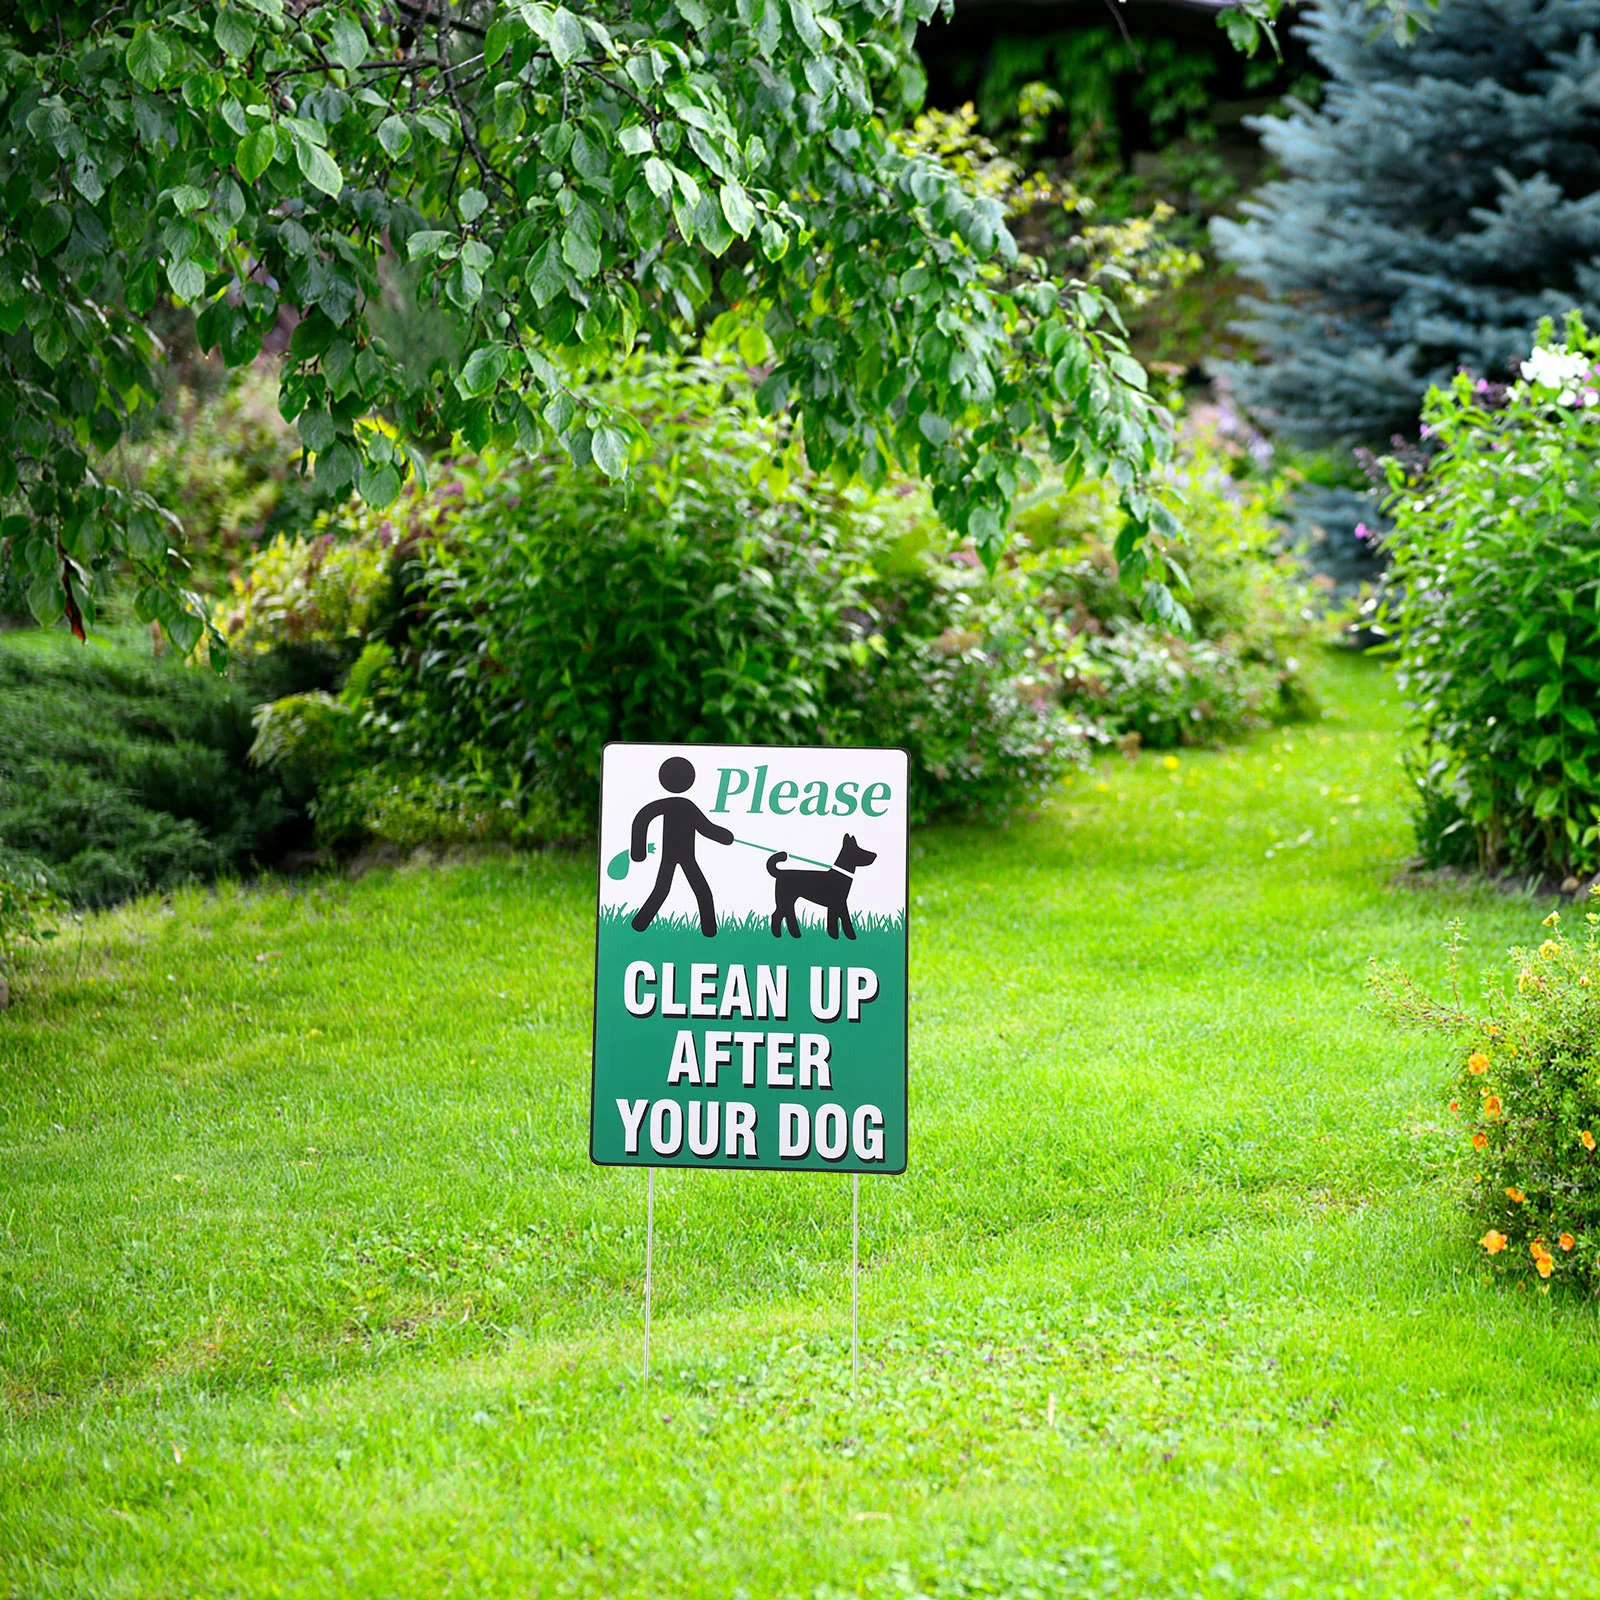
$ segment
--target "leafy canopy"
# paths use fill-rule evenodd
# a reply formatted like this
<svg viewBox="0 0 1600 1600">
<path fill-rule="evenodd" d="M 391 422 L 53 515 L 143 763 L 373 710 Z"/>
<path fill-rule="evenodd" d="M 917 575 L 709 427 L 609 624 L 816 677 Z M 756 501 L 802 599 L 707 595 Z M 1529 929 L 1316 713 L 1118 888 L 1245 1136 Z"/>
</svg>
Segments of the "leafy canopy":
<svg viewBox="0 0 1600 1600">
<path fill-rule="evenodd" d="M 76 631 L 97 575 L 127 561 L 139 575 L 138 609 L 187 649 L 205 629 L 203 606 L 183 590 L 171 516 L 118 482 L 115 448 L 135 411 L 155 401 L 160 352 L 146 319 L 163 296 L 195 310 L 200 341 L 234 366 L 251 361 L 286 306 L 297 315 L 280 393 L 320 479 L 386 504 L 420 460 L 404 440 L 460 432 L 470 446 L 560 440 L 573 457 L 618 477 L 641 442 L 637 424 L 585 395 L 584 374 L 642 340 L 669 349 L 711 329 L 768 369 L 759 401 L 799 431 L 812 464 L 878 481 L 896 464 L 929 478 L 942 516 L 994 558 L 1030 446 L 1118 482 L 1129 518 L 1122 551 L 1132 580 L 1169 608 L 1159 538 L 1176 528 L 1140 485 L 1166 449 L 1164 421 L 1102 295 L 1020 255 L 997 201 L 969 190 L 932 155 L 897 147 L 892 129 L 923 92 L 910 40 L 939 0 L 597 0 L 581 9 L 526 3 L 234 0 L 216 7 L 143 0 L 112 8 L 24 0 L 0 40 L 0 411 L 14 448 L 0 459 L 0 578 L 45 621 L 65 613 Z M 457 359 L 409 372 L 373 328 L 379 295 L 398 291 L 450 308 L 463 330 Z M 395 420 L 397 433 L 364 422 L 378 411 Z"/>
</svg>

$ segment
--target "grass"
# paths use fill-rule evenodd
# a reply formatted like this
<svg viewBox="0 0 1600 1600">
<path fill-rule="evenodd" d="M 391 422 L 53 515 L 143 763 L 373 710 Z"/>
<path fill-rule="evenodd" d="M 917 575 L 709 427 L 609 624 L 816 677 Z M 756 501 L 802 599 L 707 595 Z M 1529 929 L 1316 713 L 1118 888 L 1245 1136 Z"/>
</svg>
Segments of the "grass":
<svg viewBox="0 0 1600 1600">
<path fill-rule="evenodd" d="M 1448 1068 L 1437 1041 L 1389 1033 L 1360 1009 L 1369 956 L 1438 974 L 1448 919 L 1465 918 L 1468 961 L 1489 968 L 1543 908 L 1480 892 L 1392 888 L 1407 847 L 1392 685 L 1365 663 L 1325 668 L 1331 717 L 1230 752 L 1102 763 L 1028 825 L 925 832 L 912 859 L 911 1170 L 863 1184 L 862 1383 L 850 1405 L 848 1187 L 838 1175 L 669 1173 L 657 1177 L 656 1375 L 638 1385 L 644 1176 L 586 1164 L 592 863 L 554 856 L 376 873 L 359 881 L 184 894 L 103 916 L 49 954 L 1 1025 L 0 1594 L 15 1596 L 1003 1595 L 1160 1597 L 1587 1594 L 1600 1504 L 1600 1355 L 1593 1307 L 1488 1285 L 1451 1200 L 1438 1094 Z"/>
</svg>

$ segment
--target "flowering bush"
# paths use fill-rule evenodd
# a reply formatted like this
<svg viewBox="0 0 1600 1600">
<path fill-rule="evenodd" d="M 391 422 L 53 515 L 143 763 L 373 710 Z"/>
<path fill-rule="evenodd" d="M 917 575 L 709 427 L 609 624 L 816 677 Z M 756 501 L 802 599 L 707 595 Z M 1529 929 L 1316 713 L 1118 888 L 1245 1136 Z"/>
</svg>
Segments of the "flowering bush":
<svg viewBox="0 0 1600 1600">
<path fill-rule="evenodd" d="M 1600 1294 L 1600 977 L 1600 914 L 1588 913 L 1586 937 L 1576 943 L 1561 933 L 1559 912 L 1544 919 L 1550 934 L 1535 950 L 1513 949 L 1514 990 L 1500 983 L 1488 990 L 1486 1015 L 1475 1015 L 1457 1001 L 1442 1005 L 1422 996 L 1402 973 L 1376 974 L 1373 981 L 1381 1009 L 1396 1018 L 1450 1031 L 1459 1051 L 1448 1104 L 1457 1147 L 1468 1159 L 1466 1196 L 1479 1246 L 1495 1270 L 1539 1283 L 1566 1282 L 1590 1294 Z"/>
<path fill-rule="evenodd" d="M 1600 343 L 1574 314 L 1560 343 L 1547 321 L 1519 382 L 1503 387 L 1460 374 L 1448 390 L 1429 393 L 1424 429 L 1438 451 L 1421 470 L 1389 462 L 1394 529 L 1385 542 L 1392 561 L 1384 612 L 1394 631 L 1400 678 L 1422 740 L 1415 764 L 1418 840 L 1432 862 L 1577 874 L 1600 868 L 1600 730 L 1594 711 L 1600 684 L 1600 390 L 1595 386 Z"/>
</svg>

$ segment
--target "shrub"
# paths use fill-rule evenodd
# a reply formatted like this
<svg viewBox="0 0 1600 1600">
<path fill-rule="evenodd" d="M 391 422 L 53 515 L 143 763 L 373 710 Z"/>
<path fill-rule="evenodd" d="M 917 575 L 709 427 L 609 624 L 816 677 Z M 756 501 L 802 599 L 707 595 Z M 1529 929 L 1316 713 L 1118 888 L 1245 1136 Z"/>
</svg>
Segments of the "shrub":
<svg viewBox="0 0 1600 1600">
<path fill-rule="evenodd" d="M 1559 912 L 1544 919 L 1550 934 L 1535 950 L 1513 949 L 1514 991 L 1499 982 L 1488 991 L 1485 1014 L 1475 1015 L 1457 1001 L 1441 1004 L 1422 994 L 1399 972 L 1377 973 L 1373 981 L 1380 1009 L 1396 1019 L 1448 1031 L 1459 1045 L 1448 1110 L 1454 1122 L 1453 1148 L 1471 1152 L 1464 1197 L 1473 1217 L 1472 1230 L 1494 1271 L 1541 1285 L 1559 1281 L 1600 1295 L 1600 974 L 1599 915 L 1589 912 L 1585 939 L 1576 944 L 1561 933 Z"/>
<path fill-rule="evenodd" d="M 125 447 L 124 458 L 133 480 L 179 517 L 184 527 L 183 554 L 194 566 L 198 583 L 210 592 L 225 588 L 228 575 L 249 555 L 254 545 L 282 529 L 306 526 L 337 497 L 295 465 L 302 448 L 294 429 L 278 412 L 278 380 L 266 363 L 233 374 L 218 394 L 205 397 L 188 388 L 178 388 L 154 429 L 142 439 Z"/>
<path fill-rule="evenodd" d="M 1039 672 L 1057 684 L 1064 704 L 1080 717 L 1101 719 L 1112 736 L 1136 733 L 1151 747 L 1208 744 L 1240 737 L 1255 727 L 1308 715 L 1316 708 L 1300 656 L 1321 628 L 1310 585 L 1270 514 L 1266 494 L 1234 479 L 1225 456 L 1203 439 L 1192 439 L 1170 475 L 1173 488 L 1182 494 L 1192 633 L 1186 637 L 1142 622 L 1134 599 L 1120 585 L 1112 551 L 1118 522 L 1110 491 L 1094 484 L 1040 496 L 1018 518 L 1027 548 L 1018 556 L 1000 607 L 1020 617 L 1032 611 L 1030 653 Z"/>
<path fill-rule="evenodd" d="M 1600 735 L 1594 714 L 1600 663 L 1594 640 L 1600 620 L 1600 532 L 1595 509 L 1600 490 L 1600 389 L 1594 388 L 1600 345 L 1574 317 L 1559 344 L 1547 322 L 1523 380 L 1504 390 L 1460 374 L 1447 390 L 1430 393 L 1424 415 L 1437 452 L 1419 475 L 1391 462 L 1393 532 L 1385 620 L 1393 630 L 1399 677 L 1421 741 L 1412 770 L 1418 789 L 1418 841 L 1431 862 L 1470 861 L 1483 868 L 1585 873 L 1600 866 Z"/>
<path fill-rule="evenodd" d="M 121 642 L 101 638 L 88 645 L 43 635 L 11 634 L 0 640 L 0 846 L 43 875 L 45 888 L 76 905 L 102 906 L 140 892 L 233 870 L 274 852 L 293 835 L 295 824 L 276 780 L 249 770 L 244 758 L 250 742 L 249 705 L 244 691 L 209 672 L 152 656 L 147 638 Z"/>
<path fill-rule="evenodd" d="M 324 766 L 316 816 L 325 838 L 361 827 L 413 833 L 430 806 L 459 827 L 498 837 L 569 835 L 593 812 L 602 746 L 611 739 L 787 743 L 887 740 L 909 746 L 918 813 L 1000 811 L 1024 802 L 1080 758 L 1082 739 L 1054 706 L 1026 696 L 1009 677 L 1026 663 L 971 642 L 953 656 L 940 645 L 959 601 L 928 541 L 932 519 L 919 495 L 836 491 L 801 469 L 776 427 L 758 418 L 742 371 L 705 363 L 652 367 L 611 384 L 652 440 L 624 486 L 562 459 L 461 460 L 427 496 L 414 492 L 386 516 L 347 511 L 357 542 L 368 548 L 382 527 L 393 533 L 402 580 L 393 616 L 394 667 L 376 677 L 359 705 L 306 700 L 273 709 L 262 728 L 297 729 L 274 759 L 314 750 L 333 727 L 351 742 L 335 767 Z M 268 637 L 256 615 L 267 588 L 249 578 L 229 626 Z"/>
<path fill-rule="evenodd" d="M 1265 724 L 1276 707 L 1279 684 L 1267 668 L 1244 661 L 1220 645 L 1163 634 L 1134 623 L 1117 621 L 1104 634 L 1087 638 L 1063 685 L 1068 701 L 1102 718 L 1110 732 L 1121 735 L 1136 734 L 1140 745 L 1156 749 L 1217 744 Z"/>
<path fill-rule="evenodd" d="M 59 908 L 59 902 L 49 889 L 45 873 L 34 863 L 0 848 L 0 1009 L 5 1009 L 10 1000 L 10 978 L 18 949 L 25 944 L 37 944 L 58 937 L 53 915 Z"/>
<path fill-rule="evenodd" d="M 287 614 L 326 637 L 381 638 L 393 653 L 364 686 L 283 697 L 259 718 L 257 756 L 277 765 L 293 795 L 313 793 L 319 833 L 330 842 L 362 831 L 414 836 L 433 808 L 451 837 L 570 837 L 593 812 L 602 747 L 611 739 L 770 743 L 898 743 L 910 751 L 913 815 L 1002 815 L 1039 797 L 1113 728 L 1159 744 L 1208 742 L 1300 708 L 1303 684 L 1288 646 L 1308 631 L 1308 591 L 1271 545 L 1278 536 L 1258 497 L 1235 489 L 1219 458 L 1194 452 L 1179 473 L 1193 500 L 1195 614 L 1203 638 L 1190 643 L 1142 629 L 1109 554 L 1119 523 L 1112 492 L 1093 485 L 1044 497 L 1025 521 L 1021 552 L 991 577 L 968 550 L 951 551 L 923 496 L 904 485 L 842 491 L 803 469 L 778 427 L 757 417 L 742 369 L 705 362 L 649 366 L 610 381 L 608 396 L 630 409 L 650 443 L 623 485 L 561 459 L 476 457 L 442 465 L 432 491 L 410 490 L 385 514 L 347 507 L 326 525 L 348 529 L 348 561 L 374 596 L 385 586 L 374 560 L 388 552 L 394 592 L 324 628 L 323 607 L 287 611 L 275 596 L 309 585 L 250 573 L 220 625 L 234 640 L 271 642 Z M 319 544 L 266 552 L 257 565 L 330 562 Z"/>
</svg>

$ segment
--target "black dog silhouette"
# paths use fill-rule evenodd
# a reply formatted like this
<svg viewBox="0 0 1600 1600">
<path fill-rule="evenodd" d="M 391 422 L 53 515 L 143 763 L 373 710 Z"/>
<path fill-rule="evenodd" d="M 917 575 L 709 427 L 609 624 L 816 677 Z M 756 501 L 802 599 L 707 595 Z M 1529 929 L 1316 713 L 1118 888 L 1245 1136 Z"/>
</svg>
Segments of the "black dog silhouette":
<svg viewBox="0 0 1600 1600">
<path fill-rule="evenodd" d="M 784 924 L 795 938 L 801 936 L 796 912 L 796 901 L 804 899 L 826 909 L 828 937 L 838 939 L 841 925 L 847 938 L 854 940 L 857 936 L 848 908 L 848 900 L 855 870 L 873 863 L 878 855 L 861 847 L 853 835 L 846 833 L 832 869 L 809 871 L 779 871 L 779 863 L 787 858 L 788 852 L 780 851 L 768 858 L 767 869 L 776 881 L 775 908 L 772 918 L 772 933 L 781 938 Z"/>
</svg>

